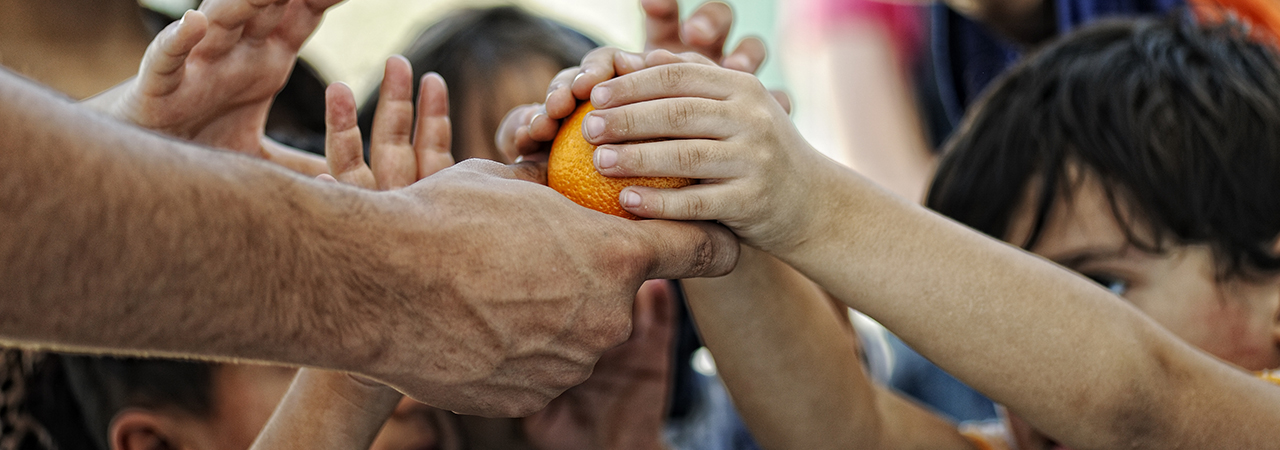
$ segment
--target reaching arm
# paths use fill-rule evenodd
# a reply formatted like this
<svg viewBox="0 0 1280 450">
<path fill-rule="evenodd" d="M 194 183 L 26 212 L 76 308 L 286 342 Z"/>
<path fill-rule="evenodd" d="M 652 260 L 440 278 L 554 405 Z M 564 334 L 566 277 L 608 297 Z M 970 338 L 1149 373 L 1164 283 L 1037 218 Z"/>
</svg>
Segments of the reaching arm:
<svg viewBox="0 0 1280 450">
<path fill-rule="evenodd" d="M 619 196 L 624 208 L 637 215 L 672 219 L 717 220 L 733 229 L 743 242 L 774 254 L 850 306 L 880 321 L 929 359 L 1057 439 L 1075 448 L 1259 448 L 1274 444 L 1277 432 L 1269 425 L 1280 420 L 1280 391 L 1189 346 L 1097 285 L 1037 257 L 981 235 L 889 193 L 811 149 L 756 79 L 692 59 L 694 63 L 650 68 L 598 84 L 590 96 L 597 108 L 583 123 L 588 142 L 608 145 L 597 148 L 596 165 L 607 176 L 681 176 L 713 181 L 674 191 L 629 187 Z M 675 135 L 693 139 L 624 144 Z M 648 60 L 672 58 L 657 51 Z"/>
<path fill-rule="evenodd" d="M 971 449 L 952 424 L 878 385 L 874 385 L 859 362 L 853 332 L 843 314 L 843 306 L 834 311 L 824 291 L 779 260 L 757 250 L 744 247 L 737 268 L 726 277 L 683 280 L 688 300 L 703 340 L 716 358 L 716 366 L 751 432 L 764 448 L 781 449 L 864 448 L 889 449 Z"/>
<path fill-rule="evenodd" d="M 0 280 L 0 339 L 7 344 L 65 349 L 264 360 L 362 373 L 439 408 L 491 415 L 525 415 L 586 377 L 599 354 L 626 339 L 633 296 L 644 279 L 723 274 L 735 262 L 738 248 L 732 235 L 718 226 L 657 221 L 631 222 L 588 211 L 536 182 L 536 167 L 477 162 L 460 164 L 402 190 L 377 193 L 304 179 L 259 161 L 175 142 L 99 117 L 3 71 L 0 82 Z"/>
<path fill-rule="evenodd" d="M 367 381 L 359 380 L 347 373 L 302 368 L 288 391 L 250 450 L 327 449 L 365 450 L 372 445 L 379 431 L 403 397 L 393 389 Z"/>
</svg>

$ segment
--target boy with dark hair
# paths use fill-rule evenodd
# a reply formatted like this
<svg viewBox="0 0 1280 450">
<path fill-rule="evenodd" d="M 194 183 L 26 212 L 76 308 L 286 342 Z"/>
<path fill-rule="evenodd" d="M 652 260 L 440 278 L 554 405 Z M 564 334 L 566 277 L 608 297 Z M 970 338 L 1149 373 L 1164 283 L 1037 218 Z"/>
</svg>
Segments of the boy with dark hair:
<svg viewBox="0 0 1280 450">
<path fill-rule="evenodd" d="M 1096 279 L 1107 291 L 1033 257 L 990 241 L 884 192 L 812 150 L 754 79 L 714 68 L 697 58 L 659 53 L 646 55 L 650 68 L 614 79 L 579 79 L 547 104 L 588 93 L 598 110 L 584 120 L 583 134 L 597 145 L 595 164 L 607 176 L 682 176 L 702 179 L 704 183 L 675 191 L 630 187 L 619 196 L 623 207 L 639 216 L 720 221 L 758 251 L 746 249 L 733 275 L 686 282 L 691 308 L 744 417 L 761 443 L 770 448 L 1173 448 L 1258 448 L 1274 445 L 1280 412 L 1280 390 L 1248 374 L 1280 368 L 1280 265 L 1276 265 L 1280 218 L 1275 174 L 1280 166 L 1280 56 L 1235 25 L 1203 27 L 1177 17 L 1159 21 L 1115 22 L 1086 29 L 1044 49 L 1000 81 L 953 139 L 929 203 L 978 228 Z M 959 429 L 868 381 L 818 289 L 788 268 L 788 264 L 848 305 L 876 318 L 936 363 L 1010 408 L 1009 423 Z M 533 123 L 529 136 L 541 136 L 547 123 Z M 685 139 L 624 144 L 663 137 Z"/>
</svg>

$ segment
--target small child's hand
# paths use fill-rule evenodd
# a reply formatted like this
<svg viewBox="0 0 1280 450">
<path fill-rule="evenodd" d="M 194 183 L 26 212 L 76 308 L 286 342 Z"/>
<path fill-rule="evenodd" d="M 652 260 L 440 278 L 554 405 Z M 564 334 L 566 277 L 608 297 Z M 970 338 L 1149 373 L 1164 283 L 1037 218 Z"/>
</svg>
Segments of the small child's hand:
<svg viewBox="0 0 1280 450">
<path fill-rule="evenodd" d="M 341 182 L 369 189 L 390 190 L 407 186 L 453 164 L 447 90 L 443 79 L 436 73 L 429 73 L 422 78 L 417 106 L 418 113 L 415 125 L 411 65 L 403 56 L 392 56 L 387 62 L 371 136 L 370 153 L 372 168 L 364 162 L 361 133 L 357 126 L 355 100 L 350 88 L 340 83 L 331 84 L 326 93 L 326 157 L 332 176 Z"/>
<path fill-rule="evenodd" d="M 266 118 L 275 95 L 284 85 L 294 65 L 299 49 L 318 25 L 324 12 L 340 0 L 206 0 L 198 11 L 188 11 L 183 18 L 161 32 L 148 48 L 138 76 L 86 102 L 91 107 L 140 126 L 207 145 L 269 159 L 262 142 Z"/>
<path fill-rule="evenodd" d="M 562 70 L 549 85 L 546 102 L 516 107 L 505 117 L 496 136 L 497 147 L 510 159 L 523 158 L 544 159 L 548 144 L 557 133 L 560 120 L 572 113 L 578 102 L 587 99 L 592 87 L 603 81 L 647 67 L 642 56 L 612 48 L 600 48 L 588 54 L 580 66 Z M 715 61 L 726 68 L 754 74 L 767 56 L 764 42 L 754 37 L 745 38 L 726 56 L 725 45 L 733 23 L 733 14 L 726 4 L 718 2 L 708 2 L 702 5 L 684 23 L 679 20 L 678 0 L 641 0 L 645 12 L 646 50 L 660 49 L 675 53 L 695 53 Z M 788 111 L 789 99 L 780 91 L 775 95 Z"/>
<path fill-rule="evenodd" d="M 820 191 L 823 169 L 831 161 L 812 149 L 792 124 L 786 112 L 756 77 L 744 72 L 724 69 L 697 55 L 675 55 L 660 50 L 646 56 L 646 65 L 653 67 L 600 83 L 592 90 L 591 100 L 598 109 L 584 119 L 584 133 L 590 143 L 601 145 L 595 152 L 596 168 L 610 177 L 669 176 L 700 179 L 702 183 L 673 191 L 630 186 L 619 196 L 624 209 L 643 217 L 688 220 L 717 220 L 734 230 L 744 242 L 767 251 L 782 245 L 793 244 L 807 215 L 822 209 L 813 193 Z M 656 139 L 674 139 L 635 144 L 624 143 Z"/>
</svg>

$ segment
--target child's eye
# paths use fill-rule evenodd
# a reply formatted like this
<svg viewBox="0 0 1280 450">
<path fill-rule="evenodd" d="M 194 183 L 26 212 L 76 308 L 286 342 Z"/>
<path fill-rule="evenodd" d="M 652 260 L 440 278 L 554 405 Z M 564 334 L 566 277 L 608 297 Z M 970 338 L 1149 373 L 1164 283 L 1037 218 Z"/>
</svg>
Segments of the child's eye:
<svg viewBox="0 0 1280 450">
<path fill-rule="evenodd" d="M 1102 286 L 1116 295 L 1123 296 L 1127 293 L 1130 284 L 1126 281 L 1113 276 L 1097 274 L 1086 274 L 1085 276 Z"/>
</svg>

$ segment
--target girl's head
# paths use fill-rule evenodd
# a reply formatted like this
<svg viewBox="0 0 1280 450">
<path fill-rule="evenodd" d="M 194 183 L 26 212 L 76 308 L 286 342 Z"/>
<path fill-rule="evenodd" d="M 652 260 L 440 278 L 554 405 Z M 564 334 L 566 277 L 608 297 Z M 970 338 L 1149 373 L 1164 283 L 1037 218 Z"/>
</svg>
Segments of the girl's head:
<svg viewBox="0 0 1280 450">
<path fill-rule="evenodd" d="M 512 6 L 460 10 L 426 29 L 403 54 L 413 66 L 415 80 L 428 72 L 438 72 L 444 79 L 449 89 L 449 101 L 453 131 L 452 151 L 456 161 L 477 157 L 507 162 L 494 144 L 494 135 L 506 112 L 519 105 L 544 101 L 546 87 L 558 71 L 577 64 L 596 44 L 589 38 L 563 25 Z M 374 91 L 359 114 L 359 123 L 363 136 L 370 136 L 378 92 Z"/>
<path fill-rule="evenodd" d="M 1177 18 L 1103 23 L 1071 35 L 1030 57 L 993 87 L 949 144 L 927 199 L 928 206 L 978 230 L 1018 245 L 1092 278 L 1130 302 L 1184 340 L 1250 371 L 1280 366 L 1280 254 L 1276 249 L 1280 223 L 1280 59 L 1272 47 L 1250 40 L 1247 30 L 1235 24 L 1202 26 Z"/>
</svg>

